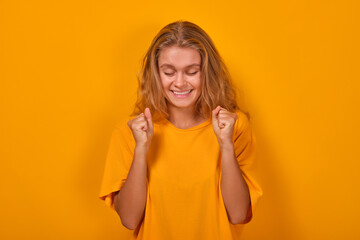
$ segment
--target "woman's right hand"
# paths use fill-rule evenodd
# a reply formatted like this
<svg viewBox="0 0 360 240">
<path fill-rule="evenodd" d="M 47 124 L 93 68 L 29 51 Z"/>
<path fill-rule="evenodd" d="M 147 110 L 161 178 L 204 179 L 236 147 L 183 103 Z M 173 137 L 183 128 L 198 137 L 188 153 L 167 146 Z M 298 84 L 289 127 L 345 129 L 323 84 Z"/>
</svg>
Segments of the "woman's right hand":
<svg viewBox="0 0 360 240">
<path fill-rule="evenodd" d="M 146 147 L 146 149 L 148 149 L 150 145 L 151 139 L 153 135 L 153 129 L 152 118 L 151 113 L 149 108 L 145 108 L 145 111 L 134 118 L 128 121 L 127 124 L 131 130 L 135 140 L 137 146 Z"/>
</svg>

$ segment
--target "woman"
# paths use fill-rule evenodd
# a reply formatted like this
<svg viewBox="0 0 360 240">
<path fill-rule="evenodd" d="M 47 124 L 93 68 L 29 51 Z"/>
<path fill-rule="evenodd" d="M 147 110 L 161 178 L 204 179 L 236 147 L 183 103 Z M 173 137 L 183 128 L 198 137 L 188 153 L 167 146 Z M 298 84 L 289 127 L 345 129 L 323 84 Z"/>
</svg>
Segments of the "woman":
<svg viewBox="0 0 360 240">
<path fill-rule="evenodd" d="M 228 71 L 209 36 L 196 24 L 186 21 L 176 21 L 165 26 L 155 37 L 143 61 L 143 65 L 138 78 L 139 82 L 138 100 L 132 115 L 117 124 L 113 132 L 106 162 L 104 176 L 99 198 L 118 213 L 122 223 L 125 227 L 134 231 L 131 239 L 167 239 L 171 240 L 182 239 L 238 239 L 244 224 L 252 219 L 255 207 L 262 194 L 262 190 L 253 178 L 250 167 L 255 157 L 255 141 L 248 115 L 240 110 Z"/>
</svg>

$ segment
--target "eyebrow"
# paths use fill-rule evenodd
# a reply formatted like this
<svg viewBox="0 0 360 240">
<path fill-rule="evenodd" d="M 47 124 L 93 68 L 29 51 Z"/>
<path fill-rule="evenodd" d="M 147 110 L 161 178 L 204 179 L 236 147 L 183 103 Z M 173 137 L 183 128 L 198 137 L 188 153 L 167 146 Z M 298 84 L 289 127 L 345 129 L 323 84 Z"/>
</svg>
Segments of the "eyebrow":
<svg viewBox="0 0 360 240">
<path fill-rule="evenodd" d="M 174 68 L 174 66 L 170 64 L 163 64 L 159 67 L 161 68 L 166 67 Z M 202 65 L 198 64 L 193 63 L 195 64 L 191 64 L 185 67 L 186 68 L 188 68 L 194 66 L 200 66 Z"/>
</svg>

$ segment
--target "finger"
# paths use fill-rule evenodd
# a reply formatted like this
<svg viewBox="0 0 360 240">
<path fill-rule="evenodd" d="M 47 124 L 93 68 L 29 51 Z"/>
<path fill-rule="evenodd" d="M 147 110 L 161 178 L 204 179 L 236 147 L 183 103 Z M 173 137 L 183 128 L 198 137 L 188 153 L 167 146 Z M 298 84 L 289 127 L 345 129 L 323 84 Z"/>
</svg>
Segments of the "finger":
<svg viewBox="0 0 360 240">
<path fill-rule="evenodd" d="M 148 129 L 148 124 L 146 120 L 144 118 L 142 122 L 141 120 L 141 129 L 145 131 L 149 130 Z"/>
<path fill-rule="evenodd" d="M 212 111 L 212 115 L 213 119 L 217 119 L 217 116 L 220 110 L 220 106 L 218 106 Z"/>
<path fill-rule="evenodd" d="M 223 128 L 227 125 L 223 122 L 219 122 L 219 127 L 221 128 Z"/>
<path fill-rule="evenodd" d="M 230 114 L 230 112 L 226 109 L 222 107 L 221 106 L 219 112 L 218 116 L 220 117 L 221 116 L 225 116 Z"/>
<path fill-rule="evenodd" d="M 149 128 L 152 130 L 153 129 L 152 118 L 151 112 L 149 108 L 145 108 L 144 114 L 149 125 Z"/>
<path fill-rule="evenodd" d="M 148 129 L 148 125 L 145 115 L 144 117 L 144 113 L 140 113 L 142 114 L 139 114 L 136 120 L 136 124 L 138 127 L 140 129 L 144 131 L 147 131 Z"/>
</svg>

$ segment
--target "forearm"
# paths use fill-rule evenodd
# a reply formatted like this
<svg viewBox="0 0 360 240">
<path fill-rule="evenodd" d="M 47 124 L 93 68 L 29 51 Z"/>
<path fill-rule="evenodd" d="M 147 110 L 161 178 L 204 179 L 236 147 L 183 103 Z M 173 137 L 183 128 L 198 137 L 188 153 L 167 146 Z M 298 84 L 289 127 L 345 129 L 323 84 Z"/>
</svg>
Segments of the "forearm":
<svg viewBox="0 0 360 240">
<path fill-rule="evenodd" d="M 221 145 L 221 153 L 222 157 L 221 162 L 221 169 L 222 173 L 221 182 L 221 189 L 222 195 L 229 219 L 232 224 L 236 224 L 240 223 L 245 219 L 248 209 L 250 206 L 250 196 L 248 187 L 243 177 L 235 155 L 233 143 L 229 142 Z"/>
<path fill-rule="evenodd" d="M 147 174 L 147 165 L 146 160 L 147 148 L 140 146 L 136 146 L 134 150 L 134 156 L 133 161 L 128 174 L 127 179 L 122 188 L 116 195 L 114 200 L 115 208 L 120 217 L 122 224 L 129 229 L 135 229 L 138 225 L 142 219 L 144 212 L 146 204 L 146 198 L 147 188 L 146 184 Z"/>
</svg>

